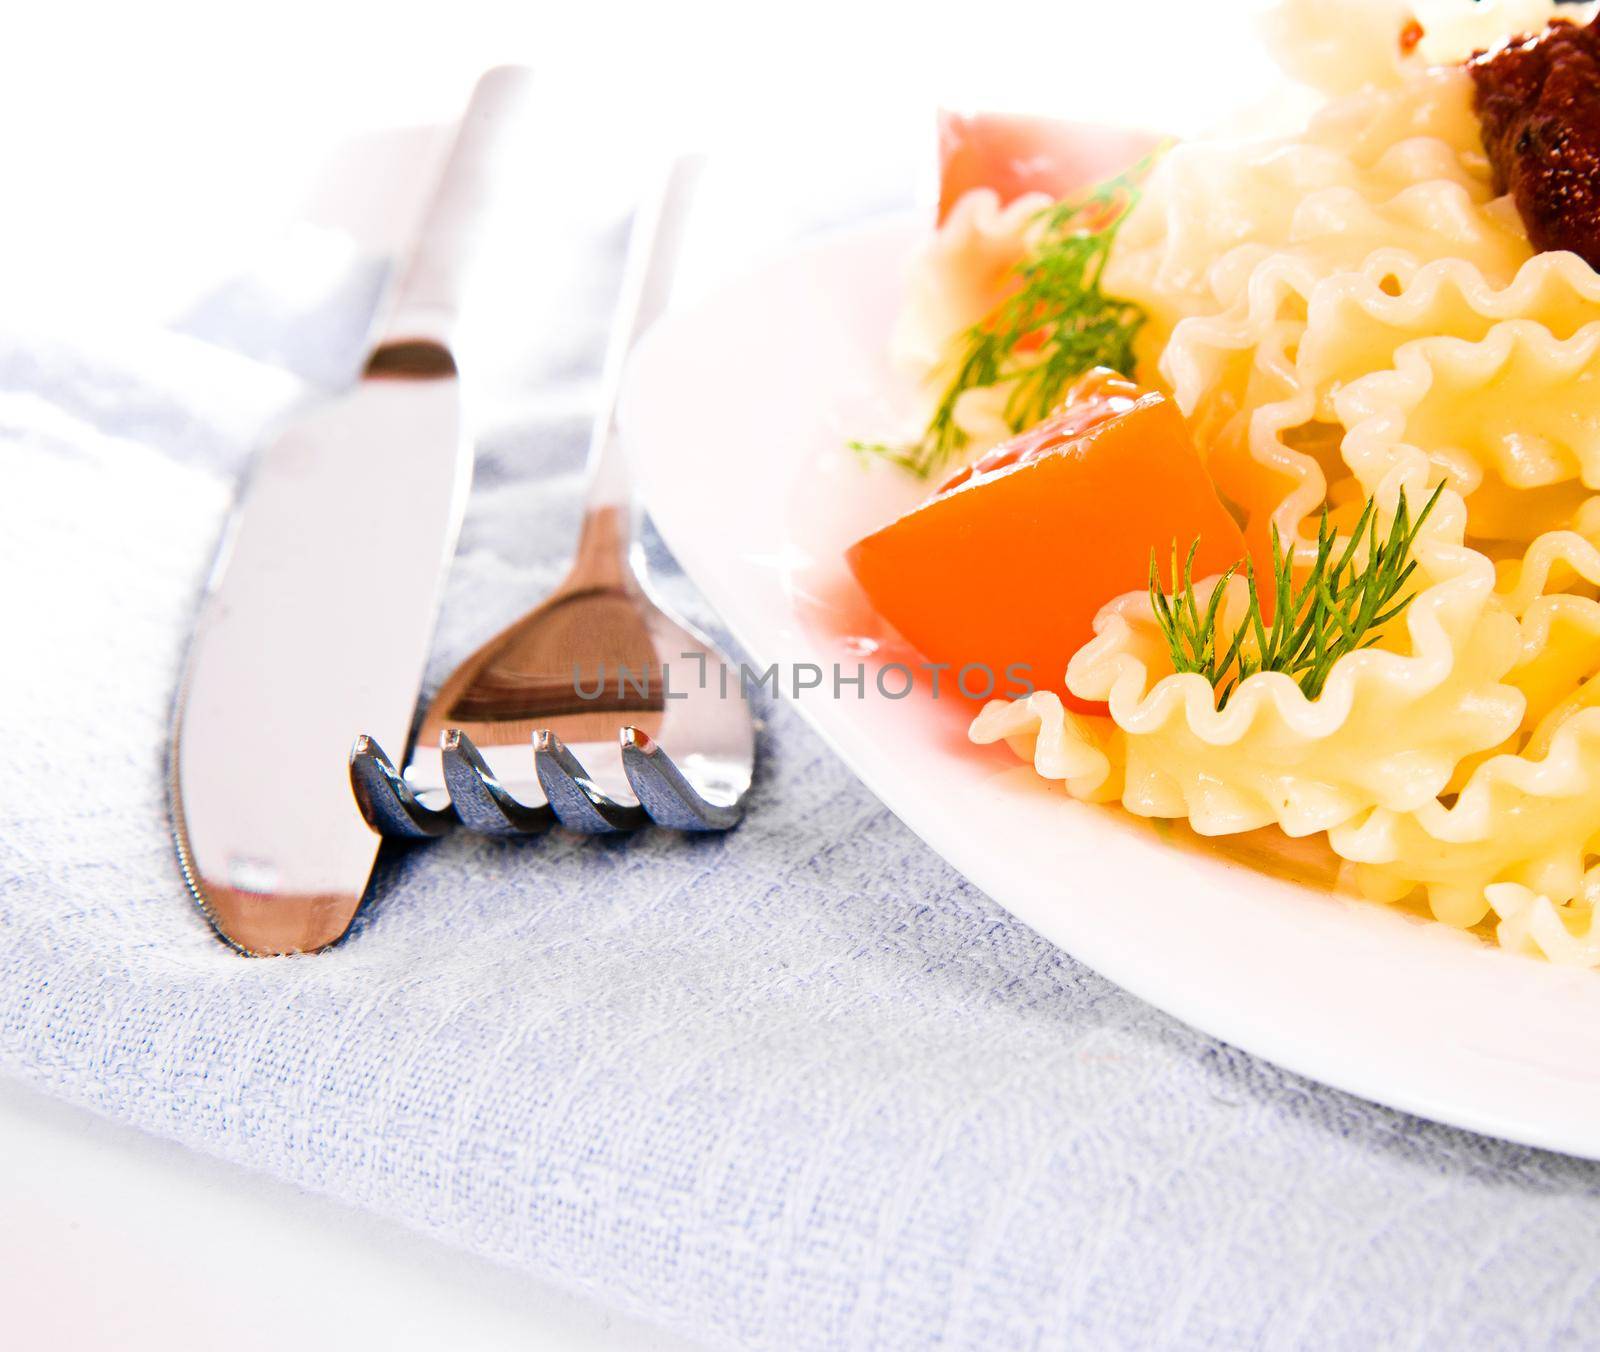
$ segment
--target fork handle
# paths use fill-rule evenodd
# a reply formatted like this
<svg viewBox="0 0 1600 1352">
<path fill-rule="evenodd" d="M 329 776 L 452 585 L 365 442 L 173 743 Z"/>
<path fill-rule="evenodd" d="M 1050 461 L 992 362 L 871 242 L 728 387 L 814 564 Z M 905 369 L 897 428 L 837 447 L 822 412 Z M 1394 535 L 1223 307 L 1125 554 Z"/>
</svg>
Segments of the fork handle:
<svg viewBox="0 0 1600 1352">
<path fill-rule="evenodd" d="M 631 230 L 618 305 L 608 344 L 601 384 L 601 396 L 588 454 L 586 511 L 592 515 L 606 508 L 632 508 L 631 484 L 616 425 L 616 410 L 627 360 L 636 342 L 666 310 L 694 190 L 705 164 L 702 156 L 685 156 L 675 159 L 637 208 Z"/>
<path fill-rule="evenodd" d="M 512 176 L 516 131 L 527 115 L 533 74 L 524 67 L 504 66 L 489 70 L 478 81 L 464 114 L 442 175 L 391 296 L 380 343 L 427 339 L 449 346 L 455 334 L 463 288 L 481 239 L 494 185 L 503 188 Z"/>
</svg>

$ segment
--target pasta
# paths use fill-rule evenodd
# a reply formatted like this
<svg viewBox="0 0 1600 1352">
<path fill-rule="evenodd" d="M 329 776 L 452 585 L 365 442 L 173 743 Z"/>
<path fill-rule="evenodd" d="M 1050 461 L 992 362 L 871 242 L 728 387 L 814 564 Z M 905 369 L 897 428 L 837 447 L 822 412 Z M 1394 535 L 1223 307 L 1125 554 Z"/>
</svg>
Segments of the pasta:
<svg viewBox="0 0 1600 1352">
<path fill-rule="evenodd" d="M 1379 899 L 1396 899 L 1424 886 L 1435 916 L 1448 923 L 1470 927 L 1484 918 L 1491 906 L 1486 887 L 1510 881 L 1566 905 L 1582 891 L 1585 861 L 1600 840 L 1600 708 L 1557 710 L 1558 727 L 1545 746 L 1537 733 L 1527 753 L 1492 756 L 1475 771 L 1452 806 L 1433 801 L 1405 814 L 1380 808 L 1332 830 L 1330 841 L 1340 855 L 1362 866 L 1358 873 L 1363 891 Z M 1594 699 L 1594 691 L 1576 698 Z"/>
<path fill-rule="evenodd" d="M 1539 535 L 1568 526 L 1600 481 L 1600 322 L 1588 324 L 1564 341 L 1533 319 L 1498 322 L 1478 341 L 1446 336 L 1416 338 L 1396 351 L 1393 368 L 1357 378 L 1335 397 L 1336 418 L 1347 429 L 1342 457 L 1358 481 L 1370 486 L 1415 453 L 1470 502 L 1473 536 L 1486 541 L 1514 541 L 1525 546 Z"/>
<path fill-rule="evenodd" d="M 1470 82 L 1461 70 L 1425 71 L 1393 89 L 1367 90 L 1328 106 L 1300 139 L 1251 147 L 1177 147 L 1153 176 L 1147 196 L 1125 226 L 1107 271 L 1107 287 L 1136 299 L 1153 314 L 1144 358 L 1155 363 L 1185 411 L 1204 431 L 1219 489 L 1240 508 L 1258 541 L 1275 526 L 1291 540 L 1345 468 L 1332 454 L 1320 458 L 1303 444 L 1334 416 L 1331 397 L 1346 379 L 1388 364 L 1406 339 L 1435 331 L 1419 300 L 1449 290 L 1476 298 L 1511 288 L 1532 254 L 1513 211 L 1495 197 L 1472 110 Z M 1453 271 L 1451 285 L 1427 266 L 1447 259 Z"/>
<path fill-rule="evenodd" d="M 949 356 L 949 337 L 981 321 L 1003 295 L 1009 277 L 1024 256 L 1040 212 L 1050 201 L 1041 194 L 1027 194 L 1003 207 L 993 191 L 981 189 L 962 196 L 944 223 L 913 259 L 908 273 L 905 304 L 891 344 L 892 356 L 900 367 L 930 385 L 938 381 Z M 978 449 L 994 444 L 1009 430 L 1002 413 L 1003 399 L 995 389 L 969 391 L 958 405 L 954 419 Z"/>
<path fill-rule="evenodd" d="M 1016 701 L 991 700 L 972 725 L 970 736 L 975 743 L 987 745 L 1005 740 L 1019 757 L 1029 761 L 1042 778 L 1063 781 L 1072 796 L 1091 802 L 1112 802 L 1121 796 L 1122 733 L 1118 727 L 1107 720 L 1080 716 L 1065 709 L 1059 696 L 1041 690 Z"/>
<path fill-rule="evenodd" d="M 1413 0 L 1404 12 L 1389 0 L 1343 0 L 1335 5 L 1322 0 L 1286 0 L 1266 15 L 1266 36 L 1279 61 L 1292 76 L 1326 93 L 1343 94 L 1364 86 L 1397 83 L 1409 66 L 1456 63 L 1512 34 L 1540 31 L 1551 18 L 1561 15 L 1579 23 L 1588 22 L 1599 5 L 1563 5 L 1560 0 Z M 1417 23 L 1416 44 L 1409 56 L 1395 39 L 1405 12 Z"/>
<path fill-rule="evenodd" d="M 1419 60 L 1430 63 L 1460 62 L 1477 50 L 1494 46 L 1509 35 L 1539 32 L 1550 20 L 1559 17 L 1578 24 L 1590 22 L 1600 6 L 1593 3 L 1575 4 L 1565 0 L 1436 0 L 1413 0 L 1412 8 L 1422 30 L 1416 53 Z"/>
<path fill-rule="evenodd" d="M 1495 572 L 1488 560 L 1458 544 L 1465 512 L 1456 498 L 1442 503 L 1417 545 L 1417 595 L 1404 615 L 1405 637 L 1341 660 L 1319 699 L 1309 700 L 1292 678 L 1276 672 L 1252 676 L 1221 710 L 1210 685 L 1196 673 L 1173 674 L 1165 641 L 1155 627 L 1148 597 L 1137 594 L 1115 601 L 1100 615 L 1096 638 L 1073 658 L 1067 673 L 1068 688 L 1081 698 L 1105 700 L 1125 742 L 1123 805 L 1140 816 L 1187 817 L 1200 834 L 1224 834 L 1276 824 L 1293 837 L 1331 828 L 1378 804 L 1400 813 L 1420 807 L 1445 789 L 1462 757 L 1500 744 L 1517 729 L 1524 713 L 1525 697 L 1502 680 L 1519 656 L 1518 624 L 1494 599 Z M 1403 740 L 1390 735 L 1397 724 L 1408 729 Z"/>
<path fill-rule="evenodd" d="M 1593 871 L 1584 878 L 1583 899 L 1559 908 L 1550 899 L 1518 883 L 1491 884 L 1485 891 L 1497 920 L 1496 938 L 1508 950 L 1566 965 L 1592 968 L 1600 965 L 1600 934 L 1595 933 L 1594 918 L 1595 899 L 1600 897 L 1600 876 Z"/>
<path fill-rule="evenodd" d="M 1425 71 L 1393 89 L 1366 89 L 1321 109 L 1303 135 L 1250 146 L 1202 142 L 1177 146 L 1162 161 L 1118 240 L 1105 284 L 1146 307 L 1163 342 L 1179 319 L 1219 313 L 1247 297 L 1258 267 L 1280 274 L 1290 262 L 1302 265 L 1292 276 L 1311 280 L 1358 265 L 1378 247 L 1421 258 L 1456 257 L 1477 263 L 1488 275 L 1506 276 L 1531 253 L 1514 212 L 1497 203 L 1473 112 L 1471 81 L 1459 68 Z"/>
<path fill-rule="evenodd" d="M 1064 674 L 1068 693 L 1105 706 L 1100 716 L 1070 710 L 1050 691 L 987 705 L 971 728 L 975 742 L 1002 742 L 1073 796 L 1223 834 L 1275 826 L 1291 837 L 1324 833 L 1366 896 L 1393 903 L 1420 891 L 1441 922 L 1491 931 L 1506 949 L 1566 964 L 1600 968 L 1600 345 L 1600 274 L 1574 252 L 1536 252 L 1485 151 L 1463 58 L 1516 32 L 1538 32 L 1559 8 L 1546 0 L 1418 0 L 1409 9 L 1381 0 L 1339 6 L 1288 0 L 1269 17 L 1269 31 L 1289 70 L 1335 95 L 1297 136 L 1250 144 L 1195 143 L 1168 152 L 1112 246 L 1103 284 L 1149 314 L 1137 348 L 1139 376 L 1167 391 L 1186 417 L 1217 491 L 1242 522 L 1258 563 L 1275 534 L 1303 568 L 1317 551 L 1319 517 L 1346 531 L 1369 499 L 1383 520 L 1443 485 L 1413 544 L 1403 609 L 1358 650 L 1339 656 L 1313 695 L 1281 670 L 1254 671 L 1220 697 L 1212 676 L 1182 668 L 1150 594 L 1133 592 L 1107 602 Z M 920 334 L 926 370 L 958 323 L 975 323 L 984 266 L 1027 246 L 1026 223 L 978 199 L 948 222 L 922 260 L 903 334 Z M 1217 633 L 1233 633 L 1246 611 L 1246 585 L 1239 575 L 1194 586 L 1202 608 L 1220 585 Z M 996 438 L 988 390 L 972 392 L 973 424 Z M 1600 6 L 1559 6 L 1560 17 L 1584 24 Z"/>
</svg>

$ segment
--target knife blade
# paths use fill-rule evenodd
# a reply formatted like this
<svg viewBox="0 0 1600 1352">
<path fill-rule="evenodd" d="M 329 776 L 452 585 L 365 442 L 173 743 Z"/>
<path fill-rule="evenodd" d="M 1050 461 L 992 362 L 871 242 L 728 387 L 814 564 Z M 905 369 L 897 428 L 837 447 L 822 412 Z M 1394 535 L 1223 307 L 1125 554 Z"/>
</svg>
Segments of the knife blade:
<svg viewBox="0 0 1600 1352">
<path fill-rule="evenodd" d="M 200 609 L 175 707 L 170 762 L 171 814 L 180 867 L 201 908 L 221 937 L 245 954 L 315 951 L 341 938 L 359 908 L 380 845 L 351 794 L 347 760 L 354 738 L 363 732 L 403 757 L 423 677 L 441 586 L 459 530 L 472 464 L 454 348 L 458 303 L 486 211 L 490 185 L 526 104 L 529 72 L 508 66 L 488 73 L 474 91 L 436 193 L 400 279 L 390 291 L 362 377 L 351 389 L 300 415 L 259 453 L 230 519 Z"/>
</svg>

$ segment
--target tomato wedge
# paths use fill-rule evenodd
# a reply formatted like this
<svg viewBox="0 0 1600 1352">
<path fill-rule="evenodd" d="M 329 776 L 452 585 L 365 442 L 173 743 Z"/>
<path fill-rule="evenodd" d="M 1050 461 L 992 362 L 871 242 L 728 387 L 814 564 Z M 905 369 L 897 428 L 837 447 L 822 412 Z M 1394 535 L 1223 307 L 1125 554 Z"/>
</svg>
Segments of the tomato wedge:
<svg viewBox="0 0 1600 1352">
<path fill-rule="evenodd" d="M 1108 600 L 1147 585 L 1152 550 L 1164 565 L 1175 545 L 1181 558 L 1196 541 L 1195 578 L 1217 574 L 1246 557 L 1246 545 L 1239 528 L 1216 494 L 1175 404 L 1110 372 L 1096 372 L 1048 419 L 993 451 L 914 510 L 850 547 L 846 560 L 878 613 L 929 661 L 985 669 L 963 683 L 971 694 L 986 687 L 990 672 L 996 694 L 1021 681 L 1062 694 L 1071 708 L 1102 713 L 1103 706 L 1079 700 L 1064 690 L 1069 657 L 1091 637 L 1093 617 Z"/>
<path fill-rule="evenodd" d="M 1058 200 L 1129 167 L 1163 140 L 1151 131 L 1080 124 L 1039 117 L 989 113 L 965 114 L 941 110 L 938 115 L 940 170 L 939 223 L 944 221 L 958 199 L 976 188 L 991 188 L 1005 205 L 1032 191 Z"/>
</svg>

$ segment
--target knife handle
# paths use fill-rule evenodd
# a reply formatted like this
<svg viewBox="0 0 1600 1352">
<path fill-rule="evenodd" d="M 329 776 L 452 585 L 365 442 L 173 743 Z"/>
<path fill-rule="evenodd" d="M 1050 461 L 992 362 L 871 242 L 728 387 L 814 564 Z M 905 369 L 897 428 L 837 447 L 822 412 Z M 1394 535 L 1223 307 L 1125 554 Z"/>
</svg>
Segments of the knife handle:
<svg viewBox="0 0 1600 1352">
<path fill-rule="evenodd" d="M 433 340 L 448 346 L 454 334 L 464 284 L 490 203 L 492 185 L 509 171 L 510 152 L 517 139 L 510 132 L 526 113 L 533 73 L 524 67 L 505 66 L 492 69 L 481 77 L 469 101 L 439 183 L 394 288 L 377 346 L 412 340 Z"/>
</svg>

